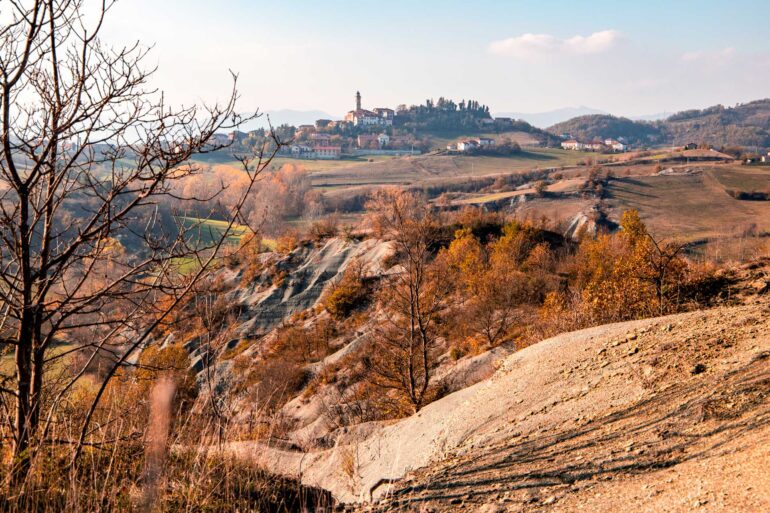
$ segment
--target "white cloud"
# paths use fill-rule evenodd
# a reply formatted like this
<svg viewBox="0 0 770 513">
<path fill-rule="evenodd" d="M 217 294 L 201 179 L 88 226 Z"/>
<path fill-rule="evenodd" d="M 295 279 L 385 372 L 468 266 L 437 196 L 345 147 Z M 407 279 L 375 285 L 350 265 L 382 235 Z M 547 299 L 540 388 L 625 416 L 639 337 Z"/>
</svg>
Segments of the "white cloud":
<svg viewBox="0 0 770 513">
<path fill-rule="evenodd" d="M 681 60 L 685 62 L 710 62 L 716 64 L 724 64 L 732 60 L 736 55 L 736 51 L 733 47 L 728 47 L 723 49 L 715 51 L 693 51 L 682 54 Z"/>
<path fill-rule="evenodd" d="M 614 30 L 606 30 L 593 33 L 587 36 L 578 35 L 564 40 L 549 34 L 526 34 L 494 42 L 489 45 L 489 51 L 494 54 L 513 57 L 521 59 L 529 59 L 549 55 L 590 55 L 604 53 L 615 47 L 621 38 L 621 34 Z"/>
</svg>

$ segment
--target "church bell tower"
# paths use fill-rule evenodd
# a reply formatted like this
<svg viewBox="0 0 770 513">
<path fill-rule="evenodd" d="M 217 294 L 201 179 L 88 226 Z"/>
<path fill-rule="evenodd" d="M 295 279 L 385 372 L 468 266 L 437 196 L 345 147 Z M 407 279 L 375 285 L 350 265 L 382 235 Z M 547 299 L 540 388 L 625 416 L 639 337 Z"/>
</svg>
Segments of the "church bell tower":
<svg viewBox="0 0 770 513">
<path fill-rule="evenodd" d="M 362 109 L 361 104 L 361 96 L 360 92 L 357 92 L 356 95 L 356 110 L 360 110 Z"/>
</svg>

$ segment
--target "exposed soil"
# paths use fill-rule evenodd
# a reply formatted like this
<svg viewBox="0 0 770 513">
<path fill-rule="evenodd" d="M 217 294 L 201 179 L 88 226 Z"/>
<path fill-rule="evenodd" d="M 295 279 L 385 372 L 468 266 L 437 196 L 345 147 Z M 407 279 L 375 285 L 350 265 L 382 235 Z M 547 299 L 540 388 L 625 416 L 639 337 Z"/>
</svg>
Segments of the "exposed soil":
<svg viewBox="0 0 770 513">
<path fill-rule="evenodd" d="M 513 419 L 512 425 L 500 422 L 496 427 L 504 436 L 481 437 L 481 442 L 468 441 L 471 450 L 428 466 L 399 481 L 372 511 L 577 511 L 605 512 L 628 511 L 770 511 L 770 308 L 761 302 L 753 305 L 699 312 L 660 319 L 641 329 L 630 330 L 626 338 L 609 337 L 580 351 L 587 354 L 572 360 L 563 370 L 565 393 L 584 382 L 597 397 L 597 409 L 589 414 L 568 406 L 576 401 L 566 393 L 544 409 L 567 409 L 572 415 L 558 414 L 562 422 L 524 423 Z M 629 388 L 618 388 L 612 375 L 622 374 Z M 525 416 L 544 415 L 548 412 L 534 411 Z M 609 395 L 596 393 L 608 385 Z M 517 424 L 532 426 L 517 430 Z"/>
</svg>

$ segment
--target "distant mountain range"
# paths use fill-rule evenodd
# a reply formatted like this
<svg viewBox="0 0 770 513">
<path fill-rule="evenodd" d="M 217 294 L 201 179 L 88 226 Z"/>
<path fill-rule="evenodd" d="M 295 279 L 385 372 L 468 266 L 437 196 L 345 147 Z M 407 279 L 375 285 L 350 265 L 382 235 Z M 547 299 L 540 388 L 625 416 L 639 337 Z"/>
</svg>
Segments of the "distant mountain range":
<svg viewBox="0 0 770 513">
<path fill-rule="evenodd" d="M 341 119 L 342 116 L 330 114 L 326 112 L 318 110 L 303 110 L 281 109 L 279 110 L 273 110 L 265 111 L 262 116 L 251 122 L 244 124 L 241 130 L 245 131 L 268 127 L 268 118 L 270 124 L 275 127 L 285 124 L 295 126 L 306 124 L 314 124 L 317 119 L 329 119 L 334 120 Z"/>
</svg>

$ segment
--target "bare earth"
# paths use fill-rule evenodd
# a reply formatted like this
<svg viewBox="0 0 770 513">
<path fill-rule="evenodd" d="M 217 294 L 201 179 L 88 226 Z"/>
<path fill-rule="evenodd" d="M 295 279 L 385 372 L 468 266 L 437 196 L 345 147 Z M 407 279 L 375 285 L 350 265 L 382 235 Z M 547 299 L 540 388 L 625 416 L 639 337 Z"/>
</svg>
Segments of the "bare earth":
<svg viewBox="0 0 770 513">
<path fill-rule="evenodd" d="M 673 316 L 646 323 L 633 323 L 626 336 L 599 336 L 572 347 L 563 347 L 560 390 L 550 403 L 530 404 L 523 415 L 493 419 L 492 433 L 469 438 L 460 454 L 418 471 L 396 485 L 374 511 L 578 511 L 601 512 L 770 511 L 770 310 L 766 303 Z M 593 397 L 591 411 L 578 406 L 586 395 Z"/>
<path fill-rule="evenodd" d="M 651 319 L 607 325 L 560 335 L 509 355 L 502 354 L 492 377 L 433 402 L 415 416 L 392 423 L 371 423 L 342 434 L 332 449 L 302 452 L 266 447 L 256 442 L 238 442 L 227 447 L 231 454 L 329 491 L 351 511 L 578 511 L 601 512 L 631 511 L 770 512 L 770 278 L 766 266 L 744 267 L 740 285 L 733 287 L 731 296 L 744 298 L 744 304 Z"/>
</svg>

